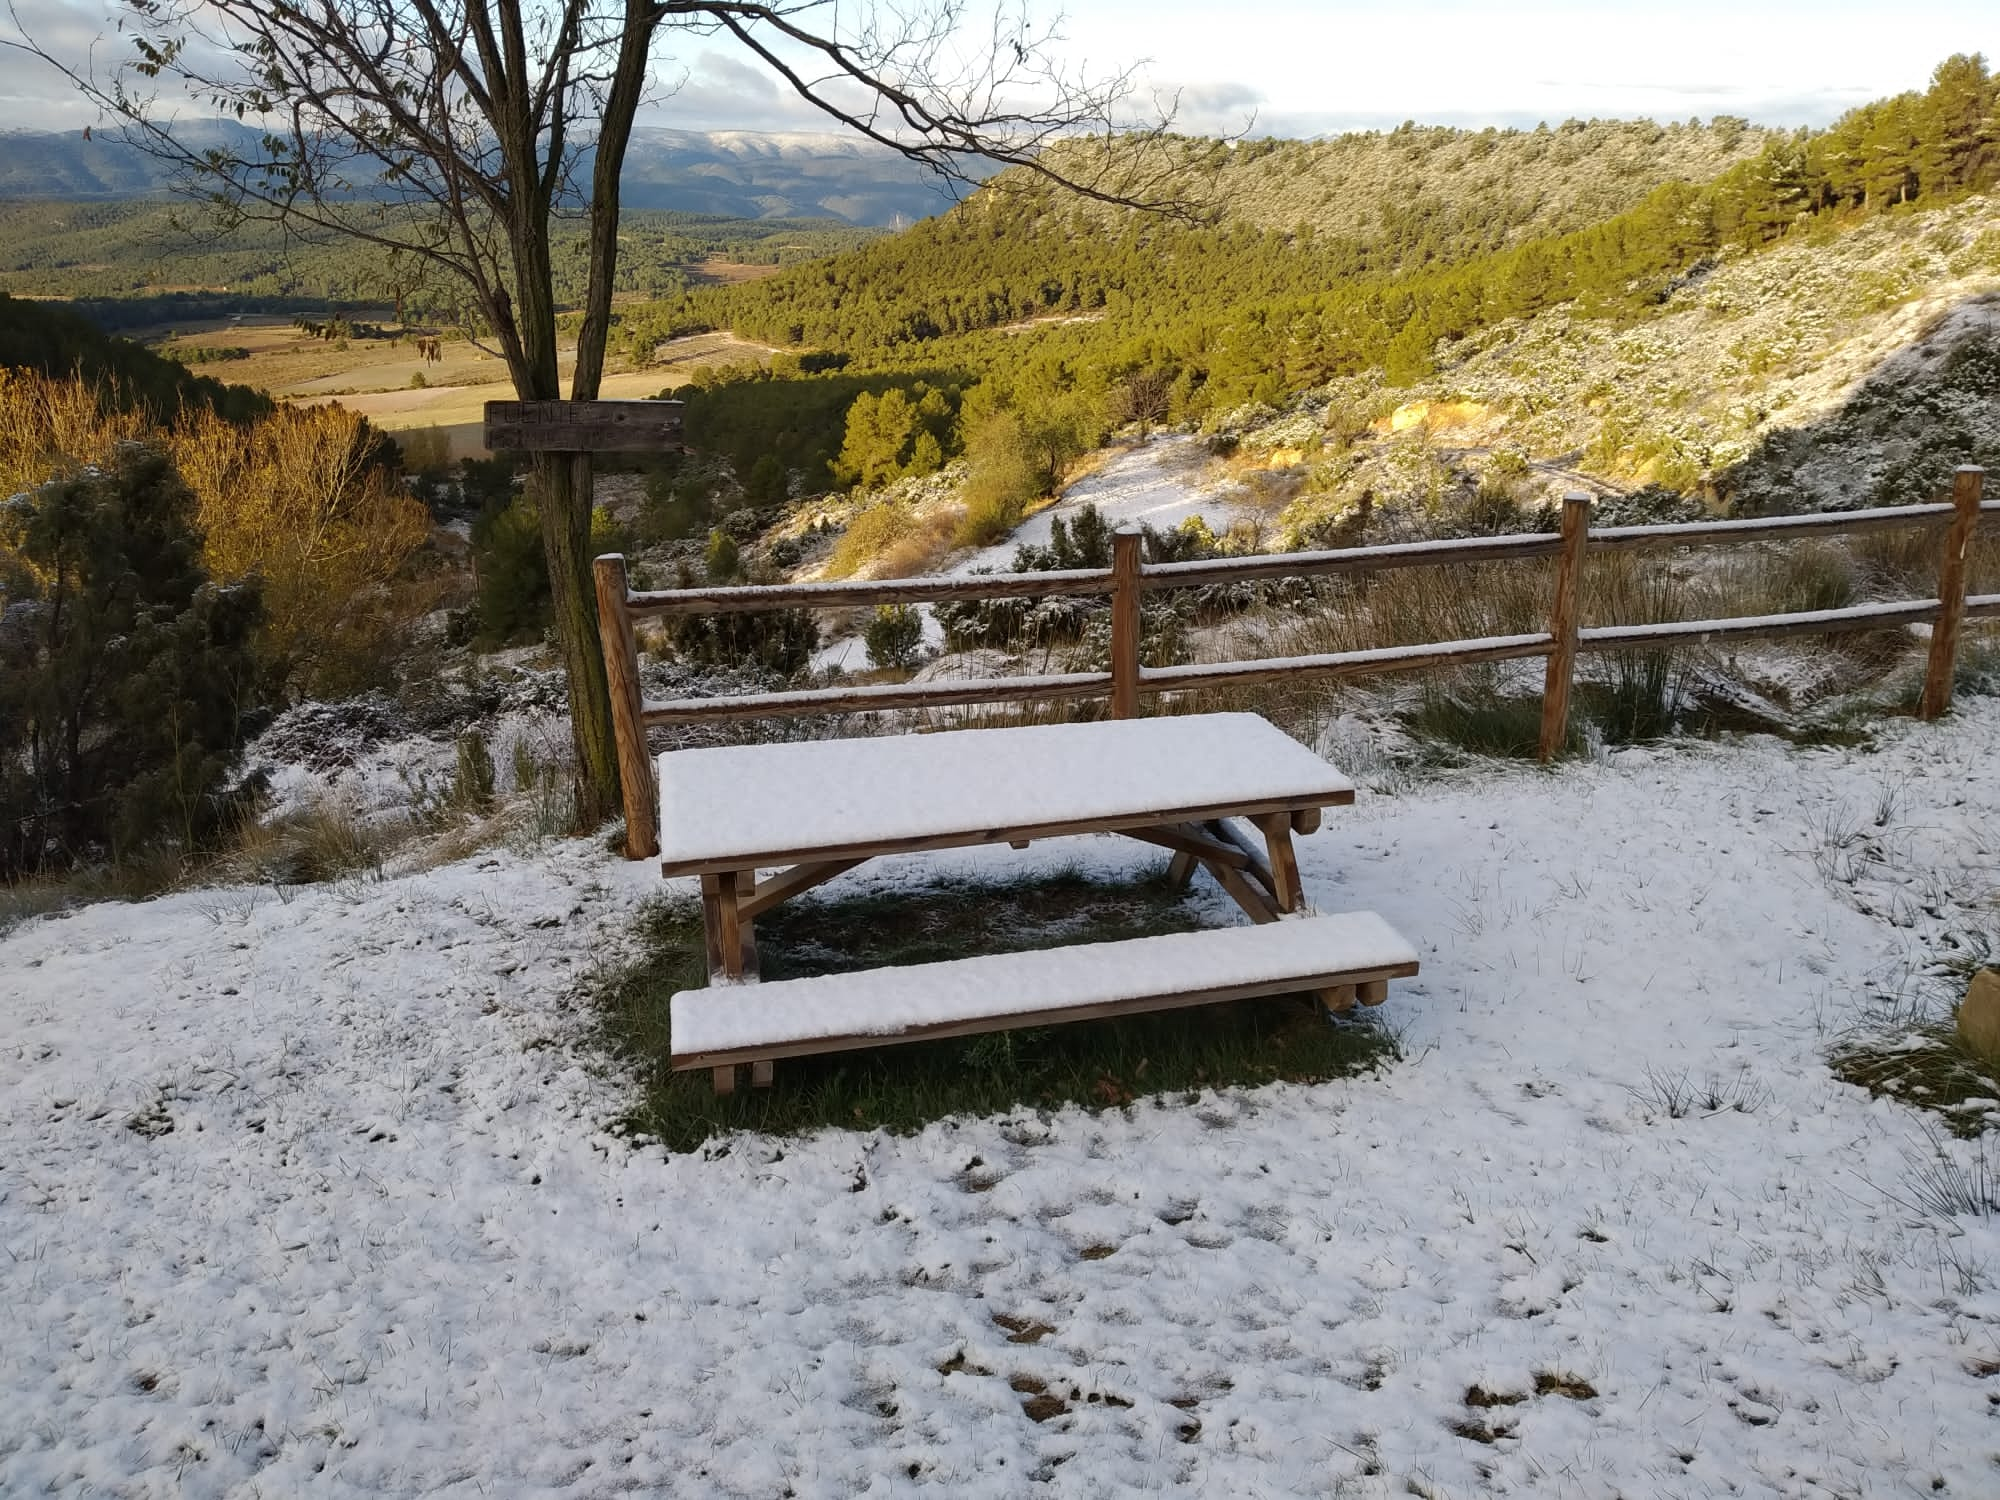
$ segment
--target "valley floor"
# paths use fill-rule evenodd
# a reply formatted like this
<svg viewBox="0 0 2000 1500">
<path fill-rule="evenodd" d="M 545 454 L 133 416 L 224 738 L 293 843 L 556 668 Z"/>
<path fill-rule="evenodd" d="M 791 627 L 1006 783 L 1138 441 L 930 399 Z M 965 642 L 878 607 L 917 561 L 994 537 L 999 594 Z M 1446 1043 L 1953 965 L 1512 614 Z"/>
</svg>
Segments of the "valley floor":
<svg viewBox="0 0 2000 1500">
<path fill-rule="evenodd" d="M 593 1052 L 576 981 L 621 944 L 657 876 L 584 843 L 479 855 L 421 876 L 291 890 L 210 890 L 26 923 L 0 943 L 0 1490 L 11 1495 L 1088 1495 L 1182 1488 L 1211 1495 L 1994 1495 L 2000 1480 L 2000 1219 L 1927 1213 L 1911 1182 L 1942 1150 L 1973 1159 L 1926 1116 L 1835 1082 L 1822 1057 L 1830 1034 L 1913 989 L 1937 944 L 2000 890 L 2000 701 L 1974 700 L 1943 725 L 1890 724 L 1877 751 L 1793 751 L 1769 741 L 1618 754 L 1558 771 L 1489 769 L 1362 801 L 1301 845 L 1308 893 L 1325 909 L 1372 907 L 1419 943 L 1424 967 L 1384 1008 L 1406 1054 L 1377 1078 L 937 1124 L 910 1138 L 828 1132 L 806 1140 L 737 1139 L 673 1159 L 612 1134 L 628 1085 Z M 864 867 L 847 881 L 1147 863 L 1134 847 L 1102 839 Z M 1716 1097 L 1670 1109 L 1681 1086 Z"/>
</svg>

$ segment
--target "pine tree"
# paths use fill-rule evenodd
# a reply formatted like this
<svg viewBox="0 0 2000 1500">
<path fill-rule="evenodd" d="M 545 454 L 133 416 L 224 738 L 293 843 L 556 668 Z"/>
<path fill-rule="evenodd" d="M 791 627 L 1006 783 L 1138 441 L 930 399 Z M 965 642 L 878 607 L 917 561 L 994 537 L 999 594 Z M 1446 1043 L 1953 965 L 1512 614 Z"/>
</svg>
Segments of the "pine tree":
<svg viewBox="0 0 2000 1500">
<path fill-rule="evenodd" d="M 134 445 L 122 450 L 114 467 L 56 478 L 0 507 L 0 875 L 16 875 L 90 859 L 119 859 L 160 845 L 187 852 L 211 837 L 224 823 L 231 803 L 226 790 L 252 719 L 257 676 L 252 642 L 261 613 L 257 584 L 216 587 L 203 569 L 192 494 L 162 452 Z"/>
</svg>

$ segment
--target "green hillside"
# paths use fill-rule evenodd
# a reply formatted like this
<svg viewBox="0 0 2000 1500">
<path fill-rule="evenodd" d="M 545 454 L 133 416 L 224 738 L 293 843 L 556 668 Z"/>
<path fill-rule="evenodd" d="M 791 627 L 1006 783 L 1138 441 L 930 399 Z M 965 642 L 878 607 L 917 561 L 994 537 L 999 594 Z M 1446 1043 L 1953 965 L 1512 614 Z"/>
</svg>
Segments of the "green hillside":
<svg viewBox="0 0 2000 1500">
<path fill-rule="evenodd" d="M 184 406 L 205 407 L 236 421 L 270 410 L 270 400 L 254 390 L 191 374 L 187 368 L 129 340 L 105 334 L 99 327 L 60 304 L 19 299 L 0 291 L 0 369 L 29 368 L 57 377 L 77 373 L 102 384 L 106 398 L 125 406 L 147 406 L 160 420 L 171 420 Z"/>
<path fill-rule="evenodd" d="M 1785 139 L 1732 121 L 1706 126 L 1571 121 L 1556 129 L 1472 132 L 1411 128 L 1318 142 L 1165 140 L 1157 165 L 1127 168 L 1188 209 L 1187 218 L 1114 208 L 1055 188 L 1022 172 L 1003 174 L 956 210 L 850 254 L 804 267 L 758 287 L 699 291 L 663 314 L 670 320 L 727 322 L 750 337 L 861 352 L 910 345 L 1040 317 L 1084 314 L 1149 326 L 1194 311 L 1308 295 L 1340 282 L 1456 264 L 1535 239 L 1577 231 L 1641 207 L 1663 183 L 1708 180 Z M 1093 175 L 1085 163 L 1067 162 L 1080 175 Z"/>
<path fill-rule="evenodd" d="M 1007 173 L 951 213 L 860 249 L 747 285 L 707 288 L 624 316 L 625 347 L 640 361 L 663 336 L 713 326 L 798 350 L 840 374 L 806 377 L 784 360 L 752 388 L 691 391 L 690 432 L 708 427 L 732 454 L 774 453 L 805 465 L 807 485 L 822 484 L 845 435 L 820 416 L 832 403 L 811 384 L 897 376 L 948 393 L 980 390 L 974 409 L 1076 407 L 1114 423 L 1136 390 L 1161 393 L 1157 416 L 1215 426 L 1242 407 L 1279 407 L 1338 381 L 1420 390 L 1491 366 L 1468 364 L 1508 329 L 1556 318 L 1617 340 L 1682 312 L 1689 291 L 1724 267 L 1803 247 L 1823 257 L 1843 239 L 1963 204 L 1940 259 L 1967 275 L 1985 263 L 1986 194 L 2000 178 L 2000 93 L 1982 58 L 1957 56 L 1940 65 L 1927 88 L 1859 108 L 1823 131 L 1759 132 L 1733 120 L 1682 126 L 1574 122 L 1529 132 L 1404 129 L 1319 143 L 1165 142 L 1175 180 L 1199 212 L 1193 221 L 1107 208 Z M 1660 440 L 1653 429 L 1591 434 L 1583 460 L 1622 478 L 1727 488 L 1715 476 L 1755 445 L 1740 421 L 1709 436 Z M 1751 394 L 1787 357 L 1776 345 L 1743 353 Z M 1892 307 L 1907 279 L 1868 272 L 1855 295 Z M 904 464 L 952 454 L 951 441 L 921 445 L 912 419 Z M 1692 429 L 1711 421 L 1702 401 L 1681 402 Z M 1539 350 L 1555 369 L 1567 360 L 1560 338 Z M 1784 302 L 1797 269 L 1772 294 Z"/>
<path fill-rule="evenodd" d="M 155 200 L 95 201 L 0 200 L 0 291 L 79 299 L 93 319 L 108 327 L 132 327 L 239 311 L 292 312 L 334 305 L 382 306 L 403 295 L 410 316 L 438 319 L 448 315 L 451 297 L 378 248 L 248 223 L 223 234 L 204 227 L 200 209 Z M 619 292 L 652 298 L 678 295 L 703 279 L 703 265 L 781 266 L 858 247 L 879 232 L 821 219 L 723 219 L 688 213 L 636 210 L 623 215 Z M 580 227 L 565 223 L 555 227 L 558 296 L 572 302 L 581 292 L 574 276 L 581 250 Z"/>
</svg>

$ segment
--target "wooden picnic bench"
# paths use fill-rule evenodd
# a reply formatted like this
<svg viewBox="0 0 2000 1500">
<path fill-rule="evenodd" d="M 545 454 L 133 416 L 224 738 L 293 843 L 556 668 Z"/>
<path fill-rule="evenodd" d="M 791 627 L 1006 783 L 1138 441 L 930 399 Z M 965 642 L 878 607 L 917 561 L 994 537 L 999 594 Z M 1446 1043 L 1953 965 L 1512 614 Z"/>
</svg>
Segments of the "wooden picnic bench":
<svg viewBox="0 0 2000 1500">
<path fill-rule="evenodd" d="M 672 997 L 672 1067 L 712 1069 L 717 1091 L 733 1090 L 737 1064 L 751 1063 L 753 1084 L 768 1084 L 774 1059 L 807 1053 L 1300 990 L 1317 991 L 1331 1008 L 1381 1001 L 1389 978 L 1416 973 L 1414 950 L 1369 912 L 1282 924 L 1304 907 L 1292 837 L 1317 830 L 1323 808 L 1352 803 L 1354 787 L 1339 771 L 1255 714 L 1217 714 L 679 750 L 658 757 L 662 874 L 699 877 L 711 986 Z M 756 917 L 875 856 L 1004 843 L 1020 848 L 1038 840 L 1091 833 L 1118 834 L 1170 850 L 1177 883 L 1205 868 L 1256 925 L 748 986 L 757 976 Z"/>
</svg>

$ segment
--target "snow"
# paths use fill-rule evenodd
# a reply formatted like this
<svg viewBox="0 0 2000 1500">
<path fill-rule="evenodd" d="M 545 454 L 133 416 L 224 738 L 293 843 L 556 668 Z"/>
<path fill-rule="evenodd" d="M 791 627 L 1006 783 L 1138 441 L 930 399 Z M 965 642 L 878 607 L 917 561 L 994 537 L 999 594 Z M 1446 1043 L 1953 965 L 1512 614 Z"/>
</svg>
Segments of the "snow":
<svg viewBox="0 0 2000 1500">
<path fill-rule="evenodd" d="M 1892 601 L 1821 610 L 1701 620 L 1585 628 L 1579 632 L 1579 640 L 1587 645 L 1599 642 L 1624 642 L 1692 640 L 1785 628 L 1809 632 L 1812 626 L 1856 626 L 1869 621 L 1891 624 L 1906 623 L 1909 615 L 1920 612 L 1935 615 L 1941 607 L 1937 599 Z"/>
<path fill-rule="evenodd" d="M 1896 991 L 2000 883 L 2000 702 L 1973 699 L 1942 724 L 1889 723 L 1874 753 L 1748 745 L 1643 750 L 1559 770 L 1491 770 L 1362 799 L 1299 844 L 1307 892 L 1321 909 L 1372 908 L 1419 946 L 1423 967 L 1381 1010 L 1406 1054 L 1377 1077 L 937 1123 L 907 1138 L 832 1129 L 784 1142 L 749 1135 L 674 1158 L 607 1132 L 633 1087 L 594 1052 L 577 978 L 618 951 L 657 874 L 588 842 L 475 857 L 415 876 L 286 891 L 208 890 L 26 923 L 0 940 L 0 1493 L 118 1496 L 1086 1496 L 1159 1489 L 1231 1496 L 1992 1496 L 2000 1357 L 2000 1222 L 1919 1211 L 1908 1178 L 1933 1152 L 1927 1118 L 1834 1081 L 1824 1034 Z M 827 889 L 1046 868 L 1147 871 L 1165 856 L 1103 838 L 876 863 Z M 1685 1075 L 1751 1103 L 1670 1117 L 1659 1085 Z M 1038 1424 L 1009 1382 L 1034 1380 L 1072 1408 Z M 1543 1372 L 1588 1382 L 1589 1397 L 1535 1391 Z M 1470 1385 L 1521 1401 L 1468 1411 Z"/>
<path fill-rule="evenodd" d="M 1100 469 L 1072 483 L 1058 503 L 1032 515 L 1003 541 L 963 557 L 945 571 L 945 576 L 962 576 L 976 571 L 1010 572 L 1019 545 L 1048 546 L 1056 517 L 1069 523 L 1085 504 L 1093 505 L 1113 528 L 1146 524 L 1165 531 L 1200 515 L 1219 535 L 1238 517 L 1252 512 L 1227 498 L 1225 490 L 1205 472 L 1209 460 L 1202 439 L 1184 433 L 1157 434 L 1116 455 Z M 863 640 L 857 635 L 828 642 L 811 662 L 816 669 L 839 666 L 853 672 L 869 666 Z M 943 634 L 927 605 L 921 607 L 927 648 L 941 646 Z"/>
<path fill-rule="evenodd" d="M 1272 993 L 1309 979 L 1368 974 L 1419 962 L 1415 950 L 1377 915 L 1365 911 L 1299 918 L 1261 926 L 1165 934 L 1121 941 L 908 966 L 886 972 L 835 974 L 755 985 L 680 992 L 671 998 L 672 1033 L 677 1057 L 776 1046 L 815 1038 L 895 1035 L 920 1028 L 1003 1018 L 1068 1008 L 1235 989 Z"/>
<path fill-rule="evenodd" d="M 802 741 L 668 751 L 658 758 L 662 865 L 667 868 L 736 867 L 790 853 L 949 838 L 973 842 L 1010 830 L 1267 804 L 1326 805 L 1351 797 L 1354 785 L 1337 770 L 1255 714 L 1241 713 L 968 730 L 847 740 Z"/>
<path fill-rule="evenodd" d="M 952 571 L 1009 571 L 1016 548 L 1024 544 L 1048 546 L 1056 517 L 1068 523 L 1085 505 L 1093 505 L 1112 528 L 1146 525 L 1165 532 L 1199 516 L 1219 535 L 1234 520 L 1252 511 L 1228 498 L 1226 489 L 1207 473 L 1209 459 L 1203 438 L 1183 433 L 1159 433 L 1115 455 L 1106 465 L 1070 484 L 1059 503 L 1031 516 L 1003 542 L 972 556 Z"/>
<path fill-rule="evenodd" d="M 1365 649 L 1343 652 L 1248 661 L 1228 660 L 1209 663 L 1192 663 L 1146 670 L 1146 679 L 1155 683 L 1200 685 L 1244 673 L 1307 673 L 1370 666 L 1388 670 L 1431 664 L 1440 653 L 1492 653 L 1495 660 L 1549 654 L 1553 639 L 1546 631 L 1519 635 L 1482 637 L 1456 641 Z"/>
</svg>

